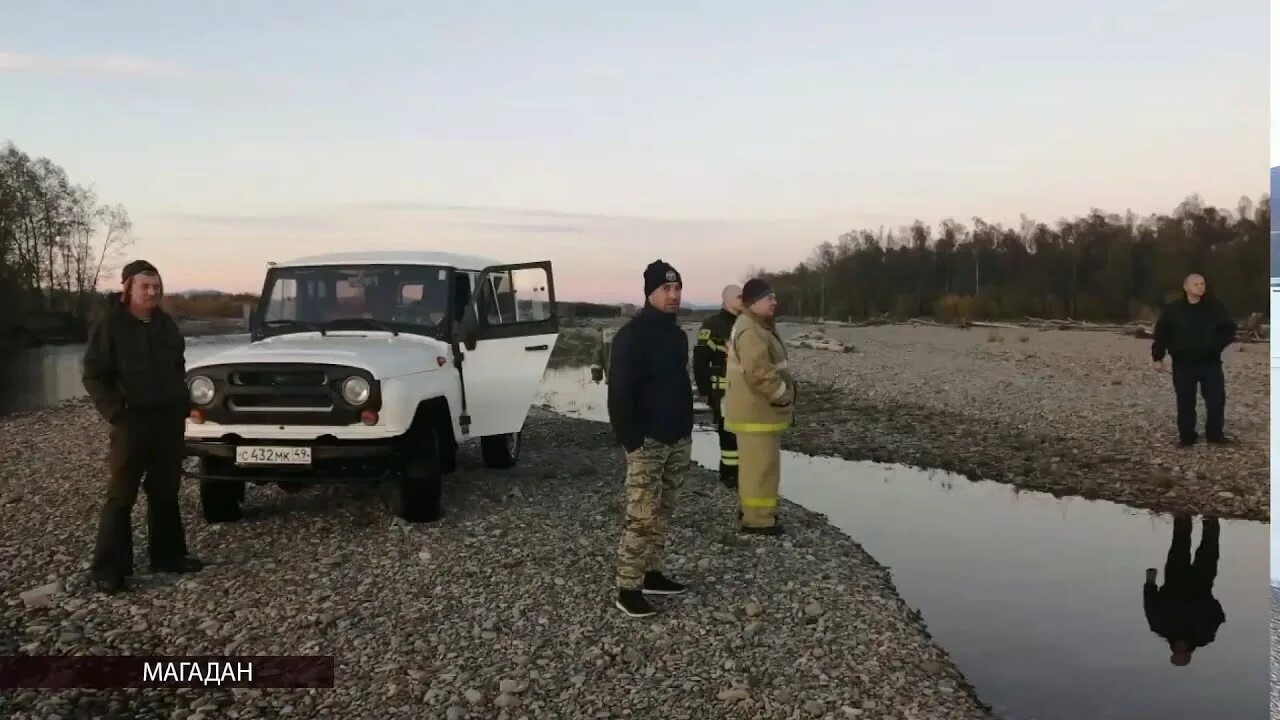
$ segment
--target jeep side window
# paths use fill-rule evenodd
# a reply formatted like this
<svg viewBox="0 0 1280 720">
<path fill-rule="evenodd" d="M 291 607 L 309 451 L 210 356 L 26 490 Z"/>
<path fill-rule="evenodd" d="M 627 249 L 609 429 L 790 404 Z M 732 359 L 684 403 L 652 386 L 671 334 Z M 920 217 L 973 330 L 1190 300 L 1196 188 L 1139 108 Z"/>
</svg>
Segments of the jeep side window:
<svg viewBox="0 0 1280 720">
<path fill-rule="evenodd" d="M 297 320 L 297 282 L 292 278 L 282 278 L 276 280 L 273 285 L 267 312 L 264 319 L 268 322 L 278 320 Z"/>
<path fill-rule="evenodd" d="M 483 288 L 486 296 L 486 321 L 489 326 L 497 326 L 542 321 L 551 317 L 547 273 L 543 268 L 522 268 L 512 271 L 490 273 Z"/>
</svg>

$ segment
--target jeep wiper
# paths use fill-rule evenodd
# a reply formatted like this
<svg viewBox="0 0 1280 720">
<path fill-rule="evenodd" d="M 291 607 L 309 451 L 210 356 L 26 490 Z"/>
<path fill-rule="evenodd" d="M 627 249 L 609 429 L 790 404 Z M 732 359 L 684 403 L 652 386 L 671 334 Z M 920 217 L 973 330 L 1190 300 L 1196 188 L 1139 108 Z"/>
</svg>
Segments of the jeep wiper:
<svg viewBox="0 0 1280 720">
<path fill-rule="evenodd" d="M 356 317 L 349 317 L 347 318 L 340 318 L 332 320 L 326 323 L 325 327 L 332 329 L 335 324 L 356 323 L 364 323 L 372 326 L 376 329 L 391 333 L 398 337 L 399 331 L 383 322 L 372 318 Z"/>
<path fill-rule="evenodd" d="M 319 332 L 321 335 L 325 335 L 325 328 L 321 326 L 308 322 L 291 319 L 274 319 L 264 321 L 263 325 L 270 326 L 293 326 L 300 327 L 305 329 Z"/>
</svg>

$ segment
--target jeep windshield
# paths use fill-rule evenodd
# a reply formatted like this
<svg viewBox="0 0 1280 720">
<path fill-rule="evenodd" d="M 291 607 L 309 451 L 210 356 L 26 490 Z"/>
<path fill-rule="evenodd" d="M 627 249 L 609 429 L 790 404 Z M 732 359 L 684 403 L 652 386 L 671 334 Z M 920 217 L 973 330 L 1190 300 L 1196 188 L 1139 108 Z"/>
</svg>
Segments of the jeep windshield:
<svg viewBox="0 0 1280 720">
<path fill-rule="evenodd" d="M 364 265 L 273 268 L 270 272 L 259 310 L 263 336 L 310 332 L 369 332 L 411 333 L 446 339 L 448 326 L 450 270 L 436 266 L 413 266 Z"/>
</svg>

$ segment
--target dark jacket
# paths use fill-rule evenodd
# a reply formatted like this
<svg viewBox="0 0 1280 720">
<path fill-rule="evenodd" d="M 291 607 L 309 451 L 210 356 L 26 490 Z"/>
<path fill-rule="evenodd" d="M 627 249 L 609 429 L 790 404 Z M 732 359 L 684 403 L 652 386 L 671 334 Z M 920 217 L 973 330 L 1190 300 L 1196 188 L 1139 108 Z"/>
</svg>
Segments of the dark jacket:
<svg viewBox="0 0 1280 720">
<path fill-rule="evenodd" d="M 1200 591 L 1172 586 L 1166 581 L 1166 585 L 1158 590 L 1154 583 L 1144 583 L 1144 610 L 1150 630 L 1165 639 L 1171 646 L 1178 641 L 1184 641 L 1191 650 L 1205 646 L 1214 641 L 1219 627 L 1226 621 L 1222 605 L 1207 591 Z"/>
<path fill-rule="evenodd" d="M 676 315 L 665 313 L 647 304 L 642 310 L 618 331 L 613 339 L 609 364 L 608 405 L 610 420 L 617 438 L 628 452 L 639 448 L 647 437 L 668 445 L 691 436 L 693 425 L 693 389 L 689 374 L 688 338 L 680 326 Z"/>
<path fill-rule="evenodd" d="M 105 420 L 114 424 L 124 419 L 126 411 L 172 409 L 178 414 L 185 414 L 190 407 L 188 391 L 185 384 L 185 341 L 176 323 L 170 315 L 157 308 L 149 322 L 143 322 L 132 315 L 123 304 L 119 293 L 110 293 L 92 325 L 83 359 L 83 384 L 95 407 Z"/>
<path fill-rule="evenodd" d="M 1234 341 L 1237 329 L 1224 306 L 1218 301 L 1206 296 L 1193 305 L 1184 297 L 1170 303 L 1164 308 L 1154 328 L 1152 350 L 1152 361 L 1161 361 L 1168 352 L 1175 363 L 1199 364 L 1220 362 L 1222 351 Z"/>
<path fill-rule="evenodd" d="M 694 379 L 700 396 L 714 397 L 723 394 L 724 390 L 722 383 L 726 375 L 726 351 L 728 340 L 737 316 L 723 309 L 707 318 L 701 326 L 693 353 Z M 715 379 L 719 379 L 721 384 L 718 388 Z"/>
</svg>

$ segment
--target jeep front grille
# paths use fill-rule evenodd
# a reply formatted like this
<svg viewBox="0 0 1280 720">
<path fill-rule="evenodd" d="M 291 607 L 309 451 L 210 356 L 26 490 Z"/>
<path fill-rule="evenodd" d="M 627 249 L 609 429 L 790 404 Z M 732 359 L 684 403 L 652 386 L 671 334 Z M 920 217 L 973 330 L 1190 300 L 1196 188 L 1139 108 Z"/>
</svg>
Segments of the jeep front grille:
<svg viewBox="0 0 1280 720">
<path fill-rule="evenodd" d="M 347 425 L 359 422 L 362 410 L 380 410 L 380 386 L 369 373 L 361 369 L 342 366 L 309 364 L 258 363 L 249 365 L 230 365 L 199 368 L 189 372 L 189 376 L 204 375 L 211 378 L 215 385 L 215 398 L 210 406 L 202 409 L 207 420 L 224 424 L 317 425 Z M 371 398 L 363 406 L 350 406 L 341 395 L 341 383 L 353 375 L 362 377 L 371 384 Z"/>
</svg>

